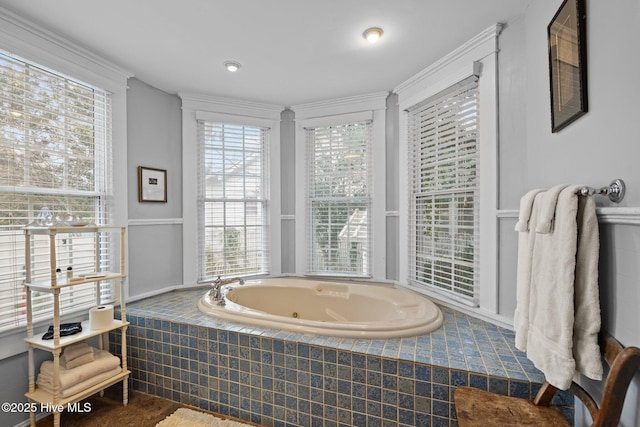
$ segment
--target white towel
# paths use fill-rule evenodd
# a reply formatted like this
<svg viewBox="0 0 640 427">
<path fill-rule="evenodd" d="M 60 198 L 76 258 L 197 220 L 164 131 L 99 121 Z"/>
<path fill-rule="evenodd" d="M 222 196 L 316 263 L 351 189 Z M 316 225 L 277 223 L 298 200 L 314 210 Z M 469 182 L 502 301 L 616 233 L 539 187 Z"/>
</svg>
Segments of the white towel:
<svg viewBox="0 0 640 427">
<path fill-rule="evenodd" d="M 88 344 L 83 342 L 78 344 L 68 346 L 63 350 L 63 354 L 66 360 L 70 361 L 85 354 L 93 352 L 93 347 L 89 346 Z"/>
<path fill-rule="evenodd" d="M 537 194 L 543 191 L 542 189 L 535 189 L 531 190 L 522 197 L 520 201 L 519 217 L 514 230 L 521 232 L 525 232 L 529 231 L 529 221 L 531 216 L 534 200 Z"/>
<path fill-rule="evenodd" d="M 526 352 L 526 346 L 529 322 L 531 270 L 532 266 L 533 250 L 536 236 L 535 225 L 539 214 L 538 213 L 544 193 L 539 190 L 533 190 L 522 197 L 520 205 L 521 209 L 518 223 L 521 227 L 516 226 L 516 230 L 519 231 L 518 238 L 518 253 L 517 270 L 516 293 L 516 307 L 514 315 L 515 343 L 516 347 Z M 531 228 L 529 224 L 535 224 Z"/>
<path fill-rule="evenodd" d="M 540 215 L 537 221 L 535 229 L 537 233 L 546 234 L 551 232 L 553 228 L 555 215 L 558 203 L 559 193 L 569 185 L 563 184 L 562 185 L 558 185 L 551 188 L 545 192 L 541 201 L 540 211 Z"/>
<path fill-rule="evenodd" d="M 516 332 L 516 347 L 527 352 L 528 357 L 545 375 L 548 382 L 560 389 L 568 389 L 575 373 L 579 372 L 593 379 L 601 379 L 602 369 L 597 339 L 600 324 L 597 276 L 598 252 L 598 233 L 594 200 L 581 200 L 578 208 L 577 186 L 565 187 L 556 197 L 557 188 L 552 189 L 552 194 L 540 193 L 535 198 L 529 222 L 529 232 L 520 232 L 519 237 L 519 254 L 518 259 L 517 306 L 514 321 Z M 555 209 L 550 209 L 548 204 L 557 201 Z M 531 231 L 541 229 L 542 233 Z M 537 226 L 543 221 L 542 228 Z"/>
<path fill-rule="evenodd" d="M 67 360 L 66 356 L 64 354 L 60 356 L 60 366 L 66 369 L 71 369 L 78 366 L 91 362 L 95 359 L 93 348 L 91 348 L 92 351 L 77 357 L 71 360 Z"/>
<path fill-rule="evenodd" d="M 603 376 L 603 370 L 601 354 L 598 342 L 598 335 L 601 325 L 598 278 L 599 244 L 599 235 L 598 222 L 595 209 L 595 200 L 591 197 L 578 197 L 578 226 L 579 230 L 576 263 L 575 290 L 574 299 L 574 322 L 573 355 L 576 362 L 576 370 L 589 378 L 596 380 L 601 380 Z"/>
<path fill-rule="evenodd" d="M 84 381 L 64 389 L 60 389 L 59 397 L 63 398 L 71 396 L 110 378 L 122 372 L 122 368 L 118 367 L 111 370 L 94 376 Z M 47 392 L 53 394 L 53 387 L 50 383 L 38 381 L 37 386 Z"/>
<path fill-rule="evenodd" d="M 111 370 L 120 366 L 120 358 L 112 355 L 108 352 L 103 350 L 95 352 L 95 361 L 70 369 L 65 369 L 61 367 L 59 371 L 59 384 L 61 389 L 67 389 L 85 381 L 92 377 Z M 53 387 L 53 361 L 50 360 L 42 362 L 37 381 L 39 385 L 48 385 Z"/>
</svg>

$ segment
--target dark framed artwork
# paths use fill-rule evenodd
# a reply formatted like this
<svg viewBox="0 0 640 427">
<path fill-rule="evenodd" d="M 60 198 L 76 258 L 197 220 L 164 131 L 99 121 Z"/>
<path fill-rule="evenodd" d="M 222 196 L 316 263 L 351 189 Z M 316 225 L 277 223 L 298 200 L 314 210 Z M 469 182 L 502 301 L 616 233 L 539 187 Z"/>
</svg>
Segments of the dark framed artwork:
<svg viewBox="0 0 640 427">
<path fill-rule="evenodd" d="M 167 170 L 138 166 L 139 202 L 167 202 Z"/>
<path fill-rule="evenodd" d="M 549 63 L 551 106 L 551 122 L 552 132 L 557 132 L 576 120 L 588 111 L 587 88 L 587 76 L 586 59 L 587 55 L 586 40 L 586 13 L 585 0 L 565 0 L 547 27 L 548 37 Z"/>
</svg>

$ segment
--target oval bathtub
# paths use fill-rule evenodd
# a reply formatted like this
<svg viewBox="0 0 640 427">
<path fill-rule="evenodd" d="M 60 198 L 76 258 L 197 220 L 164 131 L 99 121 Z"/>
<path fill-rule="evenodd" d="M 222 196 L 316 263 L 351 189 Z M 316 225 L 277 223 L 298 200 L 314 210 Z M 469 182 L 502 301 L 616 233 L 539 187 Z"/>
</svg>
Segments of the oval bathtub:
<svg viewBox="0 0 640 427">
<path fill-rule="evenodd" d="M 294 278 L 273 278 L 252 281 L 244 285 L 223 286 L 226 305 L 220 307 L 207 292 L 198 302 L 199 310 L 212 317 L 271 328 L 333 336 L 359 338 L 388 338 L 412 336 L 428 333 L 440 327 L 443 321 L 441 310 L 429 299 L 411 291 L 377 285 L 357 283 L 343 283 Z"/>
</svg>

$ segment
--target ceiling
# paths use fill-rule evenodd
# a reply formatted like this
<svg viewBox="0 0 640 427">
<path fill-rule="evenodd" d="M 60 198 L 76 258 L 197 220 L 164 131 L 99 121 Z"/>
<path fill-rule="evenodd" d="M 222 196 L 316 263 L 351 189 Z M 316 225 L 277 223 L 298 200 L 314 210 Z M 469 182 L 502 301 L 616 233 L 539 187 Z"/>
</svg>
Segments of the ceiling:
<svg viewBox="0 0 640 427">
<path fill-rule="evenodd" d="M 0 5 L 41 26 L 73 41 L 133 73 L 136 78 L 168 93 L 189 92 L 286 106 L 390 90 L 496 22 L 508 22 L 524 12 L 530 0 L 291 0 L 117 0 L 99 1 L 77 0 L 0 0 Z M 362 38 L 363 30 L 373 26 L 384 28 L 384 36 L 373 46 Z M 243 66 L 237 73 L 229 73 L 224 67 L 225 60 L 235 60 Z"/>
</svg>

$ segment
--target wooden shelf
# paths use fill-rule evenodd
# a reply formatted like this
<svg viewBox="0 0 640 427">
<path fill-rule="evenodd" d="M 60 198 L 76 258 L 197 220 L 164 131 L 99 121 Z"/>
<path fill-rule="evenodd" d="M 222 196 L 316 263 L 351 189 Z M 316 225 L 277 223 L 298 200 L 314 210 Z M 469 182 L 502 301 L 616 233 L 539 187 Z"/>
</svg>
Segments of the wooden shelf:
<svg viewBox="0 0 640 427">
<path fill-rule="evenodd" d="M 80 401 L 120 381 L 127 379 L 131 372 L 127 370 L 115 375 L 109 379 L 99 383 L 71 396 L 60 398 L 54 402 L 52 393 L 50 393 L 40 388 L 36 388 L 34 392 L 29 392 L 25 393 L 25 396 L 32 401 L 43 404 L 48 404 L 57 406 L 60 405 L 64 406 L 66 410 L 66 405 Z"/>
<path fill-rule="evenodd" d="M 105 274 L 105 276 L 99 277 L 93 277 L 69 281 L 68 281 L 66 277 L 61 277 L 60 281 L 56 281 L 56 286 L 52 285 L 50 280 L 41 280 L 30 283 L 25 283 L 25 286 L 27 286 L 34 290 L 41 292 L 51 292 L 55 289 L 59 289 L 67 287 L 104 281 L 125 278 L 124 274 L 113 272 L 101 272 L 98 274 Z"/>
<path fill-rule="evenodd" d="M 63 233 L 77 233 L 117 231 L 124 229 L 124 227 L 112 226 L 75 226 L 66 225 L 62 226 L 27 226 L 23 228 L 31 235 L 49 235 Z"/>
<path fill-rule="evenodd" d="M 125 321 L 124 322 L 118 319 L 114 319 L 112 325 L 106 328 L 95 330 L 91 330 L 89 320 L 81 322 L 82 327 L 82 331 L 76 334 L 60 337 L 59 344 L 56 346 L 53 339 L 44 340 L 39 336 L 34 336 L 25 338 L 26 343 L 38 348 L 50 351 L 64 347 L 113 330 L 129 325 L 129 322 Z"/>
<path fill-rule="evenodd" d="M 129 324 L 126 320 L 125 302 L 123 298 L 125 271 L 124 264 L 125 238 L 126 228 L 113 226 L 64 226 L 45 227 L 31 226 L 25 227 L 25 247 L 27 332 L 32 335 L 25 338 L 28 348 L 29 389 L 35 390 L 24 394 L 30 401 L 50 405 L 54 413 L 54 427 L 60 427 L 60 412 L 67 409 L 67 405 L 78 402 L 120 381 L 123 381 L 123 405 L 128 403 L 128 387 L 127 382 L 130 372 L 127 368 L 126 355 L 126 329 Z M 54 398 L 54 394 L 39 387 L 34 383 L 36 372 L 34 349 L 40 349 L 54 353 L 54 373 L 58 370 L 60 361 L 57 356 L 63 347 L 84 341 L 92 337 L 100 337 L 109 332 L 117 329 L 121 330 L 121 343 L 120 372 L 71 396 Z M 53 294 L 53 324 L 60 326 L 60 289 L 75 286 L 92 285 L 99 287 L 99 282 L 117 280 L 119 289 L 116 291 L 115 304 L 119 304 L 122 320 L 114 318 L 109 326 L 95 330 L 91 329 L 89 320 L 81 321 L 82 331 L 76 334 L 47 340 L 42 339 L 40 335 L 33 334 L 33 292 Z M 57 234 L 94 234 L 92 251 L 95 257 L 95 266 L 87 268 L 87 272 L 73 272 L 79 275 L 76 280 L 68 280 L 66 275 L 56 275 L 56 247 L 58 243 Z M 34 235 L 48 236 L 50 274 L 46 280 L 32 280 L 32 256 L 31 247 Z M 100 250 L 105 250 L 98 235 L 104 232 L 117 232 L 120 245 L 119 272 L 100 271 Z M 32 407 L 30 415 L 30 425 L 36 427 L 35 412 Z M 100 292 L 97 292 L 96 306 L 101 304 Z M 102 348 L 103 342 L 101 337 L 98 348 Z"/>
</svg>

